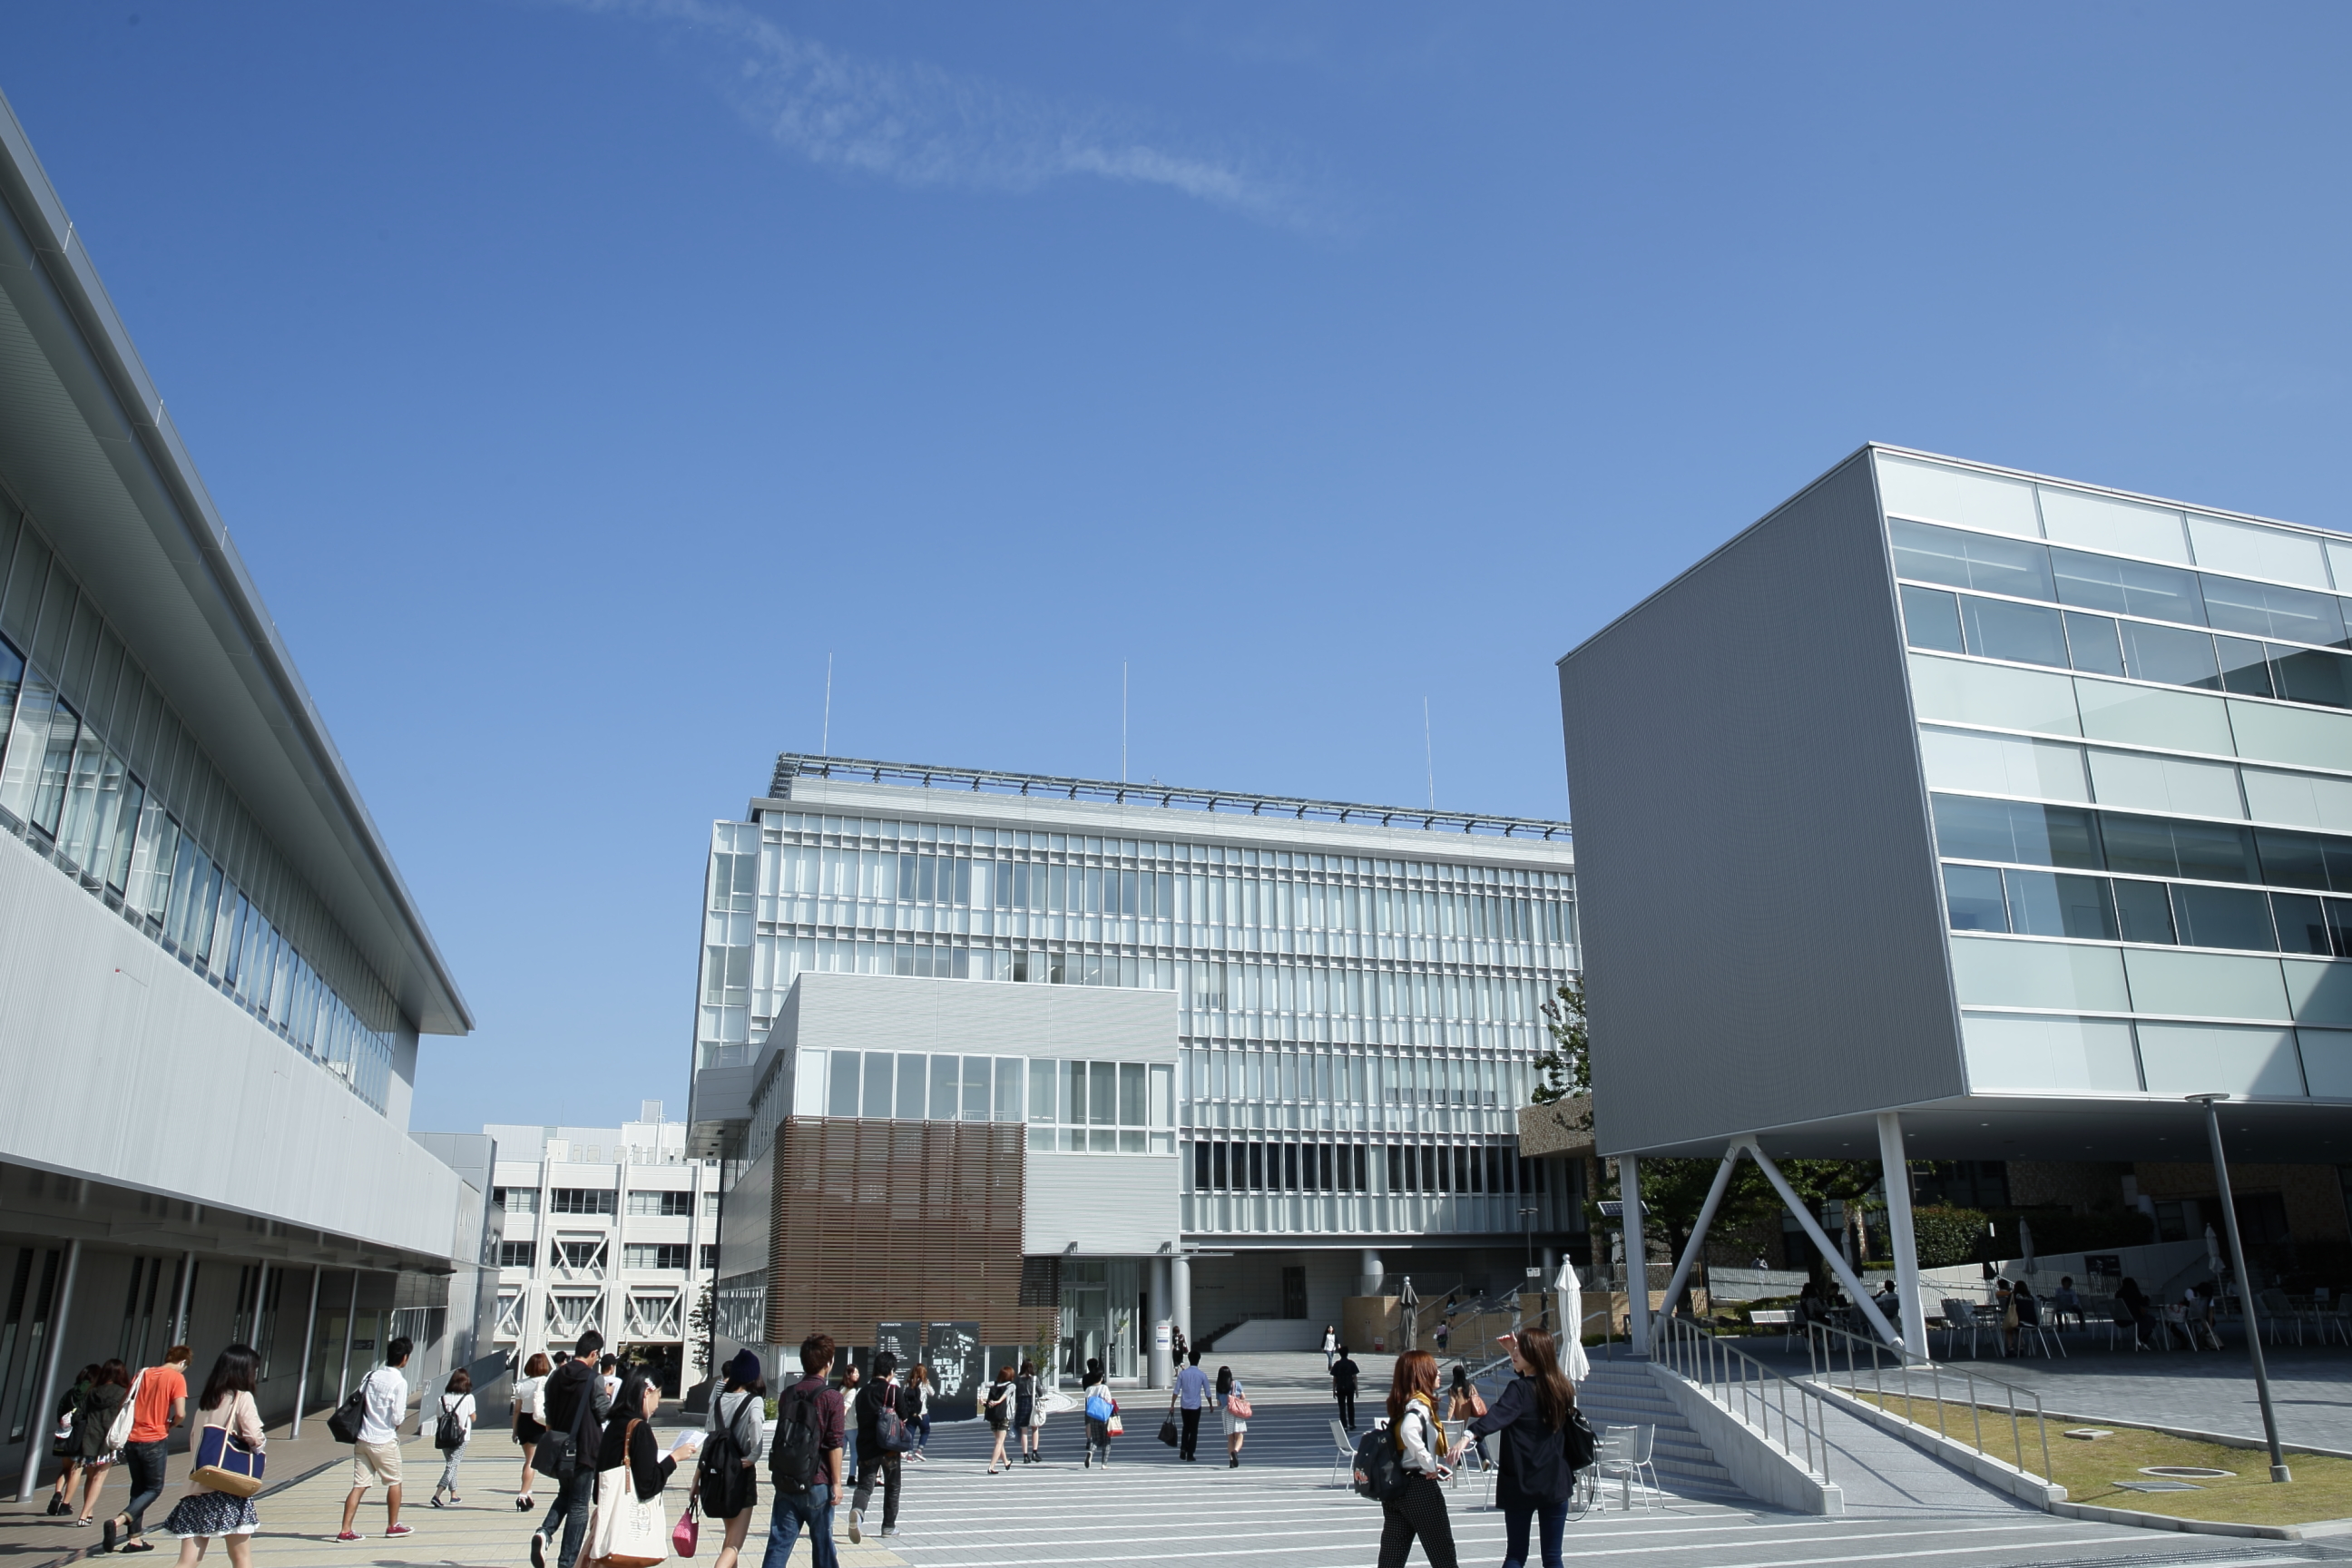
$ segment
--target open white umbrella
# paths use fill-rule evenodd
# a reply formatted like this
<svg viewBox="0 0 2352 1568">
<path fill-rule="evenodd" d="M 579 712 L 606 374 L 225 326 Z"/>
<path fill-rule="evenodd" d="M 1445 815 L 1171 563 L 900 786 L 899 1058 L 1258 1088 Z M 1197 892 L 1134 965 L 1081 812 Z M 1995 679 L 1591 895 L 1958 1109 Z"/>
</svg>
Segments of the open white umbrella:
<svg viewBox="0 0 2352 1568">
<path fill-rule="evenodd" d="M 1560 1326 L 1559 1354 L 1560 1371 L 1572 1382 L 1580 1382 L 1589 1375 L 1591 1367 L 1581 1342 L 1583 1316 L 1580 1282 L 1572 1263 L 1563 1260 L 1554 1284 L 1559 1296 Z"/>
<path fill-rule="evenodd" d="M 1410 1351 L 1417 1349 L 1417 1312 L 1419 1298 L 1412 1283 L 1411 1277 L 1407 1275 L 1402 1278 L 1399 1300 L 1405 1350 Z"/>
<path fill-rule="evenodd" d="M 2021 1217 L 2019 1221 L 2020 1247 L 2021 1251 L 2020 1268 L 2021 1275 L 2029 1275 L 2032 1272 L 2035 1256 L 2033 1240 L 2030 1222 Z"/>
<path fill-rule="evenodd" d="M 2204 1239 L 2209 1265 L 2218 1280 L 2223 1274 L 2223 1266 L 2220 1243 L 2212 1226 L 2209 1223 L 2204 1227 Z"/>
</svg>

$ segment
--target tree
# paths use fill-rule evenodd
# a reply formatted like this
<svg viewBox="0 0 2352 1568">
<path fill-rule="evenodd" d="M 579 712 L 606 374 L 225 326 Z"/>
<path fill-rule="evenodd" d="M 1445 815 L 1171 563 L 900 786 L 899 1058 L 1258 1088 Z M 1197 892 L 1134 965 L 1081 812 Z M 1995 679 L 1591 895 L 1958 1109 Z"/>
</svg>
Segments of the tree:
<svg viewBox="0 0 2352 1568">
<path fill-rule="evenodd" d="M 1540 1004 L 1540 1012 L 1553 1046 L 1535 1061 L 1539 1077 L 1530 1095 L 1531 1105 L 1553 1108 L 1549 1113 L 1561 1129 L 1573 1133 L 1589 1133 L 1592 1128 L 1589 1030 L 1586 1016 L 1584 986 L 1580 978 L 1571 978 L 1558 985 L 1552 997 Z"/>
</svg>

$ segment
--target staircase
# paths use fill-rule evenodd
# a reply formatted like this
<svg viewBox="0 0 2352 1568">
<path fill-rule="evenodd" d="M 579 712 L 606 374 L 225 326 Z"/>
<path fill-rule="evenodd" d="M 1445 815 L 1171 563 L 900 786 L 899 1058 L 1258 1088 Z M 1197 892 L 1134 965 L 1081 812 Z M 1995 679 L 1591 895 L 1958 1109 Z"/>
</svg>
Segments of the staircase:
<svg viewBox="0 0 2352 1568">
<path fill-rule="evenodd" d="M 1662 1487 L 1675 1494 L 1738 1504 L 1751 1502 L 1656 1384 L 1646 1363 L 1592 1361 L 1589 1375 L 1577 1384 L 1578 1404 L 1595 1428 L 1645 1424 L 1656 1426 L 1653 1460 Z"/>
</svg>

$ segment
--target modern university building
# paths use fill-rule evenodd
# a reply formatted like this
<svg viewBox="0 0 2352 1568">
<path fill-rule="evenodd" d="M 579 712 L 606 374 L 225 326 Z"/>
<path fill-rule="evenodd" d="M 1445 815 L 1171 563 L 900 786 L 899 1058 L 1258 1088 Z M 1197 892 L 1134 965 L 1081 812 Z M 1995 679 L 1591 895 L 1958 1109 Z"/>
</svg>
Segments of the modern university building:
<svg viewBox="0 0 2352 1568">
<path fill-rule="evenodd" d="M 2165 1234 L 2193 1238 L 2218 1215 L 2202 1112 L 2183 1097 L 2223 1091 L 2234 1159 L 2263 1162 L 2235 1181 L 2241 1218 L 2271 1205 L 2285 1241 L 2344 1243 L 2344 1170 L 2352 1149 L 2352 536 L 1876 446 L 1864 448 L 1577 648 L 1559 664 L 1568 766 L 1576 807 L 1601 1152 L 1615 1155 L 1720 1153 L 1744 1139 L 1770 1154 L 1981 1162 L 2006 1170 L 2011 1202 L 2172 1210 Z M 1693 890 L 1745 918 L 1699 952 L 1688 942 Z"/>
<path fill-rule="evenodd" d="M 987 1346 L 1024 1347 L 1057 1330 L 1067 1373 L 1098 1354 L 1118 1379 L 1165 1379 L 1166 1325 L 1233 1349 L 1309 1348 L 1346 1300 L 1413 1275 L 1420 1294 L 1516 1287 L 1530 1257 L 1582 1245 L 1582 1205 L 1564 1163 L 1521 1160 L 1516 1121 L 1547 1040 L 1537 1008 L 1576 966 L 1576 898 L 1566 824 L 1025 774 L 786 755 L 743 821 L 714 826 L 707 885 L 689 1152 L 723 1161 L 718 1343 L 786 1348 L 814 1329 L 863 1347 L 884 1323 L 967 1322 Z"/>
<path fill-rule="evenodd" d="M 464 1002 L 66 212 L 11 112 L 0 104 L 0 1458 L 24 1490 L 34 1485 L 59 1382 L 89 1360 L 151 1361 L 176 1339 L 192 1342 L 201 1369 L 226 1342 L 250 1341 L 265 1360 L 259 1405 L 268 1422 L 325 1404 L 398 1332 L 418 1342 L 420 1371 L 470 1360 L 487 1293 L 478 1289 L 493 1219 L 482 1140 L 411 1138 L 407 1121 L 423 1036 L 469 1030 Z"/>
</svg>

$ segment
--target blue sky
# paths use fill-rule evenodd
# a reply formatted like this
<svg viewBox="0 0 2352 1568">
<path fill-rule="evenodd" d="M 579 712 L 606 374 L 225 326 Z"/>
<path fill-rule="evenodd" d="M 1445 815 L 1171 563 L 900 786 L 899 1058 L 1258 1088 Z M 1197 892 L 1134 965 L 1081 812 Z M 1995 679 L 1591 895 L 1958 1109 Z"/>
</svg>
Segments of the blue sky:
<svg viewBox="0 0 2352 1568">
<path fill-rule="evenodd" d="M 1426 696 L 1441 805 L 1551 816 L 1566 813 L 1552 660 L 1864 439 L 1880 439 L 2345 527 L 2347 14 L 2315 6 L 1707 7 L 559 3 L 217 5 L 123 0 L 12 6 L 0 22 L 0 79 L 91 248 L 481 1023 L 472 1042 L 426 1041 L 416 1125 L 618 1118 L 643 1096 L 683 1103 L 706 828 L 764 786 L 779 748 L 815 749 L 829 652 L 835 753 L 1115 776 L 1122 659 L 1131 669 L 1130 773 L 1171 782 L 1377 801 L 1423 799 Z"/>
</svg>

